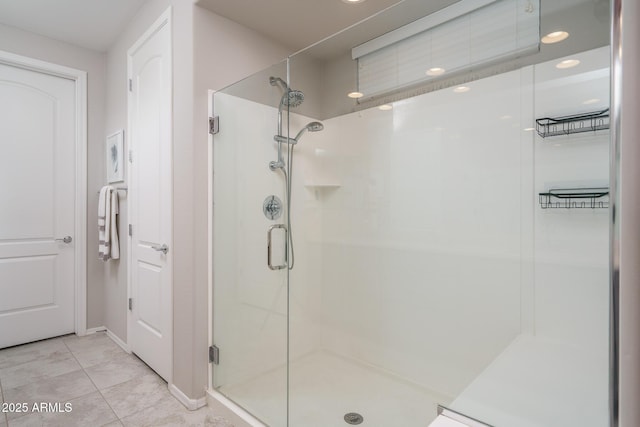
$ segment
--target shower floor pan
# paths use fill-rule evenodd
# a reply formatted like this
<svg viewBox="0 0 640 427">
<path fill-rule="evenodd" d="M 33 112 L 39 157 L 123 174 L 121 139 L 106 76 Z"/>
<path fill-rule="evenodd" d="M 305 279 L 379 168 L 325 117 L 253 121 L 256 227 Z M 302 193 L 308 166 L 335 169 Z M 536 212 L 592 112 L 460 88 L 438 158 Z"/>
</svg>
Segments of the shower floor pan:
<svg viewBox="0 0 640 427">
<path fill-rule="evenodd" d="M 349 425 L 344 419 L 346 414 L 355 413 L 360 414 L 364 420 L 361 425 L 369 427 L 400 427 L 427 426 L 437 415 L 437 404 L 450 404 L 451 399 L 407 382 L 401 379 L 348 359 L 326 352 L 316 352 L 292 362 L 290 373 L 291 388 L 290 399 L 290 427 L 345 427 Z M 258 418 L 268 423 L 274 419 L 273 427 L 284 426 L 284 391 L 286 387 L 286 371 L 283 367 L 241 384 L 229 387 L 222 387 L 220 391 Z"/>
</svg>

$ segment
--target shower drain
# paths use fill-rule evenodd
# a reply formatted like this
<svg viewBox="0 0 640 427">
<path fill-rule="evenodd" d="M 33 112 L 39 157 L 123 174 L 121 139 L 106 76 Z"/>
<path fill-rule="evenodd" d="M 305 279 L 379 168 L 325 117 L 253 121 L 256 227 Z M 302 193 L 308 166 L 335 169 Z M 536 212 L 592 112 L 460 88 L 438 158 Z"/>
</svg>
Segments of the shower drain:
<svg viewBox="0 0 640 427">
<path fill-rule="evenodd" d="M 353 425 L 357 425 L 362 423 L 363 421 L 363 416 L 357 413 L 347 413 L 344 417 L 344 419 L 348 424 Z"/>
</svg>

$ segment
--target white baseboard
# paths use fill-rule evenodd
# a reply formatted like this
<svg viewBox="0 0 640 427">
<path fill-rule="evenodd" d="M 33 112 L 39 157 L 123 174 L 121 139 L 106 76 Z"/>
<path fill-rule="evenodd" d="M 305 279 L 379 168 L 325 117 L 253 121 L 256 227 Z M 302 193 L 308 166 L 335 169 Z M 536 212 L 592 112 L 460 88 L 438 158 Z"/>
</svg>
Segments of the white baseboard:
<svg viewBox="0 0 640 427">
<path fill-rule="evenodd" d="M 265 427 L 267 426 L 258 420 L 242 408 L 215 390 L 207 390 L 207 398 L 209 406 L 214 412 L 232 422 L 235 427 Z"/>
<path fill-rule="evenodd" d="M 105 328 L 106 332 L 106 335 L 119 346 L 126 352 L 130 354 L 132 353 L 128 345 L 128 344 L 123 341 L 108 329 Z"/>
<path fill-rule="evenodd" d="M 198 399 L 192 399 L 187 396 L 178 388 L 173 384 L 169 384 L 168 388 L 171 394 L 179 401 L 189 410 L 196 410 L 207 405 L 206 396 Z"/>
<path fill-rule="evenodd" d="M 103 326 L 99 326 L 101 327 L 97 327 L 86 329 L 86 330 L 84 335 L 88 335 L 98 333 L 96 332 L 101 332 L 106 331 L 106 328 Z"/>
</svg>

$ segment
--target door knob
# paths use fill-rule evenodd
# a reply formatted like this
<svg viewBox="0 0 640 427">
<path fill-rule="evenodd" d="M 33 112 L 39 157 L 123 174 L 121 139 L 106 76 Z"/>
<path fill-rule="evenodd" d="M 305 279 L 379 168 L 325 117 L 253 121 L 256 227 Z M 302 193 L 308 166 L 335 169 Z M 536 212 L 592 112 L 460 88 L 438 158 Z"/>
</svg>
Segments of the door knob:
<svg viewBox="0 0 640 427">
<path fill-rule="evenodd" d="M 59 238 L 54 240 L 58 242 L 64 242 L 62 243 L 68 244 L 72 242 L 72 237 L 70 236 L 66 236 L 63 238 Z"/>
<path fill-rule="evenodd" d="M 165 244 L 164 244 L 160 246 L 152 246 L 150 247 L 156 251 L 162 252 L 166 255 L 169 249 L 167 245 Z"/>
</svg>

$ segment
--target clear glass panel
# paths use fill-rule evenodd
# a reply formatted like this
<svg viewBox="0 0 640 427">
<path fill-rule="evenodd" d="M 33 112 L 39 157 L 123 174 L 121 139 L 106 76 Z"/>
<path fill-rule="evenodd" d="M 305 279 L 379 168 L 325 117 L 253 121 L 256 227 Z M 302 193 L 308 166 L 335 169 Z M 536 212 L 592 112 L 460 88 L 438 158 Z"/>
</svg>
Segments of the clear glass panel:
<svg viewBox="0 0 640 427">
<path fill-rule="evenodd" d="M 369 426 L 426 426 L 437 417 L 437 404 L 492 425 L 507 427 L 603 426 L 608 424 L 608 342 L 607 209 L 542 209 L 538 194 L 561 188 L 607 188 L 609 130 L 541 138 L 535 131 L 535 119 L 584 113 L 608 108 L 608 2 L 580 0 L 569 3 L 541 2 L 541 34 L 563 29 L 571 34 L 565 43 L 541 45 L 540 52 L 451 76 L 443 75 L 436 81 L 355 100 L 346 96 L 359 88 L 351 48 L 376 36 L 381 16 L 293 56 L 290 60 L 291 84 L 305 93 L 305 103 L 290 113 L 292 135 L 310 121 L 323 121 L 324 131 L 303 136 L 295 147 L 292 212 L 297 264 L 290 274 L 290 307 L 289 426 L 345 426 L 345 415 L 358 412 Z M 556 68 L 556 64 L 571 58 L 581 62 L 574 68 Z M 416 2 L 406 2 L 394 8 L 397 16 L 403 7 L 415 13 Z M 538 2 L 519 1 L 525 8 Z"/>
<path fill-rule="evenodd" d="M 279 107 L 283 92 L 282 87 L 270 85 L 269 76 L 286 77 L 286 63 L 282 63 L 216 93 L 214 97 L 214 114 L 220 116 L 220 131 L 214 138 L 214 201 L 213 308 L 214 344 L 219 348 L 220 362 L 214 366 L 213 383 L 217 390 L 271 426 L 285 426 L 287 417 L 287 269 L 272 270 L 268 267 L 267 244 L 270 227 L 286 222 L 284 211 L 278 218 L 273 200 L 286 201 L 284 182 L 281 176 L 269 168 L 269 162 L 276 160 L 277 153 L 273 137 L 276 132 Z M 285 234 L 283 228 L 273 228 L 271 232 L 271 265 L 276 266 L 285 264 Z M 271 220 L 265 216 L 263 206 L 266 199 L 268 208 L 276 218 Z"/>
<path fill-rule="evenodd" d="M 271 426 L 311 427 L 342 426 L 362 415 L 365 426 L 426 426 L 437 418 L 439 405 L 497 427 L 608 426 L 608 221 L 606 195 L 561 199 L 549 194 L 561 190 L 582 193 L 608 187 L 609 132 L 597 118 L 598 131 L 576 132 L 591 125 L 591 119 L 565 119 L 569 116 L 606 110 L 609 98 L 609 2 L 601 0 L 541 1 L 516 0 L 519 8 L 540 7 L 541 35 L 564 29 L 570 38 L 555 44 L 541 44 L 538 52 L 436 78 L 412 87 L 399 87 L 357 100 L 346 96 L 358 89 L 358 63 L 352 59 L 351 48 L 439 10 L 423 0 L 406 0 L 391 9 L 289 58 L 292 109 L 283 108 L 281 133 L 276 125 L 284 84 L 268 82 L 271 75 L 285 80 L 286 64 L 280 64 L 216 94 L 214 109 L 222 118 L 221 132 L 214 139 L 214 341 L 221 350 L 220 364 L 214 367 L 214 387 Z M 288 264 L 290 268 L 276 271 L 267 268 L 267 229 L 281 223 L 291 237 L 286 261 L 285 234 L 275 228 L 272 262 Z M 277 195 L 285 210 L 278 220 L 267 220 L 262 211 L 265 197 Z M 283 170 L 271 171 L 267 165 L 277 158 L 274 134 L 282 133 L 283 161 L 291 185 L 289 194 Z M 553 130 L 568 129 L 565 135 L 543 137 L 536 130 L 536 119 L 558 119 Z"/>
<path fill-rule="evenodd" d="M 452 87 L 391 103 L 391 109 L 370 108 L 324 119 L 325 131 L 300 142 L 296 171 L 305 218 L 315 218 L 315 226 L 298 226 L 294 235 L 297 249 L 306 245 L 314 251 L 314 263 L 322 262 L 321 274 L 303 270 L 303 261 L 291 272 L 291 306 L 290 426 L 340 426 L 346 413 L 360 413 L 370 425 L 426 425 L 436 417 L 436 404 L 448 406 L 520 333 L 522 285 L 530 285 L 531 268 L 522 264 L 532 256 L 531 214 L 534 201 L 532 195 L 533 135 L 524 131 L 521 123 L 530 123 L 533 113 L 533 67 L 526 68 L 469 83 L 467 93 Z M 291 64 L 292 82 L 299 76 L 295 72 L 302 58 L 294 57 Z"/>
</svg>

